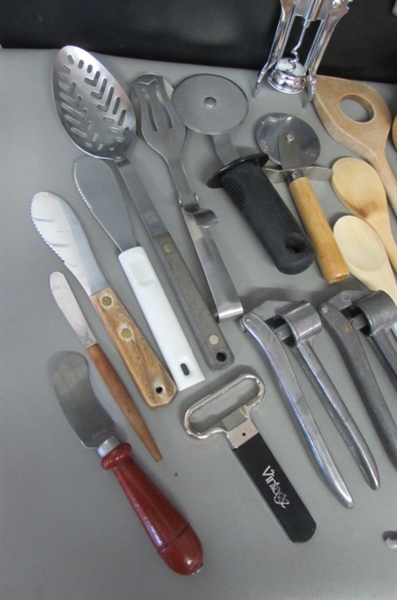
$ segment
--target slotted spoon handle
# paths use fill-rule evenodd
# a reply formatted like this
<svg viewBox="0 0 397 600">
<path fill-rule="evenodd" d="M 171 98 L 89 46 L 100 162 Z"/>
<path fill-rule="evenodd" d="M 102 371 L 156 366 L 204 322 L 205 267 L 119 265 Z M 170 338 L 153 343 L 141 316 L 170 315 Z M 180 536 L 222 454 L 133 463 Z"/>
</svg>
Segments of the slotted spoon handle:
<svg viewBox="0 0 397 600">
<path fill-rule="evenodd" d="M 382 181 L 393 210 L 397 215 L 397 182 L 385 155 L 385 147 L 391 125 L 391 115 L 387 104 L 376 90 L 364 83 L 325 76 L 318 76 L 316 90 L 313 102 L 317 112 L 325 128 L 334 139 L 370 162 L 377 171 Z M 363 122 L 357 122 L 346 115 L 341 108 L 342 100 L 352 100 L 364 107 L 368 114 L 370 120 Z"/>
</svg>

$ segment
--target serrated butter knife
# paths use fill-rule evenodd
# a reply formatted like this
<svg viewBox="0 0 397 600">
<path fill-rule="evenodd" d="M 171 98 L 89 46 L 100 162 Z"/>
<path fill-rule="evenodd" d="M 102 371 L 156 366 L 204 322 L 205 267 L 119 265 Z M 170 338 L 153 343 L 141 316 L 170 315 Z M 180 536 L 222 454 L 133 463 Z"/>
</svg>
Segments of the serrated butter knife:
<svg viewBox="0 0 397 600">
<path fill-rule="evenodd" d="M 205 379 L 196 358 L 144 248 L 137 245 L 133 232 L 128 211 L 119 185 L 106 163 L 84 155 L 76 160 L 74 166 L 74 177 L 77 188 L 87 206 L 106 232 L 114 242 L 121 252 L 118 257 L 120 263 L 171 373 L 180 391 L 188 388 Z"/>
<path fill-rule="evenodd" d="M 100 270 L 82 226 L 68 203 L 62 198 L 53 193 L 44 191 L 38 193 L 33 197 L 31 205 L 31 214 L 33 222 L 41 236 L 50 247 L 61 259 L 78 280 L 88 295 L 125 363 L 144 401 L 152 408 L 170 403 L 178 391 L 174 382 L 159 360 L 115 293 L 106 280 Z"/>
<path fill-rule="evenodd" d="M 92 360 L 113 397 L 123 414 L 148 450 L 156 461 L 161 460 L 162 456 L 134 401 L 118 374 L 101 348 L 87 322 L 72 290 L 65 276 L 60 272 L 53 272 L 50 277 L 50 287 L 54 298 L 62 313 L 76 334 L 81 343 L 87 350 Z"/>
</svg>

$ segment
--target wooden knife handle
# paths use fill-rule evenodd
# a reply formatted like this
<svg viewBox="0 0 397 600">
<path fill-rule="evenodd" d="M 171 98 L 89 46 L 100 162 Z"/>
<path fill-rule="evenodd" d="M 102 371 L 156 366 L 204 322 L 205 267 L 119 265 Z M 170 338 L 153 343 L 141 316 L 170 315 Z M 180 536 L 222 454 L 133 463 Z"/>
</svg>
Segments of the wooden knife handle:
<svg viewBox="0 0 397 600">
<path fill-rule="evenodd" d="M 203 551 L 201 543 L 196 533 L 185 519 L 133 460 L 130 455 L 131 447 L 128 443 L 122 443 L 103 458 L 101 462 L 103 469 L 112 470 L 161 558 L 175 572 L 182 575 L 189 575 L 198 571 L 203 563 Z"/>
<path fill-rule="evenodd" d="M 113 290 L 108 287 L 91 296 L 91 300 L 106 328 L 112 340 L 123 359 L 144 401 L 152 408 L 168 404 L 175 397 L 177 388 L 173 380 L 161 363 Z"/>
<path fill-rule="evenodd" d="M 98 344 L 95 344 L 88 349 L 89 355 L 97 368 L 114 399 L 124 415 L 143 443 L 156 461 L 160 461 L 162 456 L 148 428 L 135 403 L 118 374 Z"/>
<path fill-rule="evenodd" d="M 349 269 L 337 244 L 329 224 L 321 207 L 308 178 L 306 177 L 301 177 L 291 182 L 289 187 L 301 219 L 307 233 L 315 249 L 317 261 L 324 278 L 329 283 L 335 283 L 346 279 L 349 275 Z"/>
</svg>

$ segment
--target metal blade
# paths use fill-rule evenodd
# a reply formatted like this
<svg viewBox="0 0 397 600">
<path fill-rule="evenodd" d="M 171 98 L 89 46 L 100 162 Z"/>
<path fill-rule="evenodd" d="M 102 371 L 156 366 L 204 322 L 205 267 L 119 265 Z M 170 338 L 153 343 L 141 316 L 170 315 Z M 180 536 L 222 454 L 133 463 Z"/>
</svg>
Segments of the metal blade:
<svg viewBox="0 0 397 600">
<path fill-rule="evenodd" d="M 92 213 L 109 236 L 121 251 L 125 251 L 137 245 L 133 232 L 127 207 L 119 185 L 110 166 L 105 161 L 83 156 L 74 161 L 74 177 L 77 188 L 84 201 Z"/>
<path fill-rule="evenodd" d="M 84 356 L 75 352 L 70 352 L 60 360 L 53 372 L 53 383 L 62 410 L 81 442 L 88 448 L 98 448 L 106 441 L 114 435 L 115 431 L 114 422 L 104 410 L 93 393 L 89 380 L 88 371 L 88 364 Z"/>
<path fill-rule="evenodd" d="M 292 131 L 285 130 L 280 132 L 278 140 L 279 146 L 279 154 L 281 163 L 283 170 L 292 170 L 299 169 L 300 165 L 301 148 L 299 140 Z"/>
<path fill-rule="evenodd" d="M 64 275 L 60 272 L 53 272 L 50 277 L 50 287 L 54 298 L 63 314 L 85 348 L 89 348 L 97 343 L 97 341 L 86 320 L 74 295 Z"/>
<path fill-rule="evenodd" d="M 91 296 L 108 286 L 107 282 L 100 270 L 83 229 L 75 214 L 66 201 L 52 192 L 39 192 L 33 197 L 31 205 L 31 215 L 33 222 L 41 236 L 50 247 L 61 259 L 69 270 L 74 274 L 89 296 Z"/>
</svg>

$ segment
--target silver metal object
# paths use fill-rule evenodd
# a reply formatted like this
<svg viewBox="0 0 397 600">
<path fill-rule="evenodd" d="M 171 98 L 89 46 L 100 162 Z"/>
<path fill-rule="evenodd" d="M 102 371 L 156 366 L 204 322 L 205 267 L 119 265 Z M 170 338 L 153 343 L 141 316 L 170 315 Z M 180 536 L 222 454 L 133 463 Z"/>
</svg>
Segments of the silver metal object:
<svg viewBox="0 0 397 600">
<path fill-rule="evenodd" d="M 244 121 L 248 113 L 248 100 L 244 92 L 233 82 L 223 77 L 210 74 L 201 74 L 186 78 L 177 86 L 173 94 L 172 101 L 178 113 L 182 118 L 186 127 L 198 133 L 211 136 L 217 153 L 223 164 L 227 165 L 240 158 L 240 156 L 234 146 L 229 131 Z"/>
<path fill-rule="evenodd" d="M 389 352 L 392 348 L 391 343 L 395 348 L 395 341 L 388 315 L 388 309 L 384 310 L 385 304 L 389 305 L 388 296 L 385 292 L 374 292 L 370 294 L 364 292 L 344 291 L 322 304 L 319 310 L 321 318 L 343 357 L 350 374 L 353 379 L 381 441 L 393 464 L 397 467 L 397 425 L 390 411 L 372 370 L 362 342 L 363 337 L 359 332 L 365 332 L 372 324 L 375 335 L 372 340 L 379 346 L 378 350 L 383 353 L 382 347 L 386 352 L 386 356 L 392 358 Z M 380 324 L 384 319 L 383 333 Z M 378 327 L 374 326 L 376 322 Z"/>
<path fill-rule="evenodd" d="M 281 390 L 289 412 L 300 436 L 321 477 L 331 492 L 345 507 L 350 508 L 354 507 L 354 501 L 331 455 L 308 405 L 291 365 L 283 344 L 271 326 L 260 316 L 253 311 L 244 315 L 241 321 L 242 328 L 249 333 L 259 345 L 266 357 Z M 262 313 L 266 303 L 255 309 Z"/>
<path fill-rule="evenodd" d="M 255 94 L 262 80 L 267 76 L 269 83 L 279 91 L 291 94 L 299 93 L 306 87 L 310 102 L 315 92 L 317 70 L 330 39 L 338 22 L 348 11 L 351 0 L 280 0 L 281 8 L 280 18 L 268 59 L 258 76 L 254 93 Z M 315 21 L 320 21 L 311 47 L 307 53 L 305 61 L 301 60 L 300 55 L 303 42 L 308 29 Z M 293 46 L 286 55 L 287 46 L 297 17 L 301 19 L 301 31 L 298 39 L 292 40 Z"/>
<path fill-rule="evenodd" d="M 257 429 L 254 425 L 251 419 L 251 410 L 260 403 L 264 396 L 265 392 L 265 386 L 260 378 L 252 374 L 243 374 L 227 384 L 215 392 L 205 397 L 190 407 L 186 412 L 184 416 L 184 426 L 187 433 L 193 437 L 200 439 L 206 439 L 214 434 L 221 433 L 225 435 L 233 448 L 238 448 L 258 433 Z M 225 395 L 236 388 L 240 387 L 242 383 L 249 380 L 253 382 L 256 388 L 256 392 L 250 400 L 237 408 L 208 428 L 203 431 L 198 431 L 191 421 L 193 415 L 203 409 L 211 403 Z"/>
<path fill-rule="evenodd" d="M 218 219 L 212 210 L 200 208 L 198 196 L 191 190 L 181 159 L 181 155 L 186 135 L 186 128 L 173 106 L 167 93 L 165 80 L 158 75 L 148 74 L 140 77 L 132 83 L 131 98 L 137 110 L 138 130 L 147 144 L 163 157 L 168 167 L 177 193 L 182 215 L 205 276 L 212 298 L 216 318 L 220 321 L 237 317 L 243 313 L 243 308 L 235 288 L 210 231 L 210 227 L 217 223 Z"/>
<path fill-rule="evenodd" d="M 309 167 L 314 164 L 320 154 L 321 148 L 319 138 L 313 128 L 303 120 L 295 116 L 283 113 L 272 113 L 260 119 L 257 124 L 255 130 L 256 141 L 261 151 L 268 155 L 276 164 L 283 164 L 280 153 L 280 134 L 284 133 L 291 134 L 298 140 L 297 151 L 294 168 L 289 167 L 290 171 Z M 285 173 L 288 170 L 283 169 Z"/>
<path fill-rule="evenodd" d="M 81 442 L 87 448 L 96 449 L 100 456 L 104 457 L 104 449 L 106 446 L 108 452 L 121 443 L 115 436 L 115 425 L 112 419 L 102 407 L 95 396 L 89 382 L 87 361 L 80 353 L 70 352 L 60 360 L 53 373 L 53 382 L 61 409 Z"/>
<path fill-rule="evenodd" d="M 64 275 L 60 272 L 53 272 L 50 277 L 50 285 L 51 291 L 55 300 L 63 314 L 75 332 L 80 341 L 86 349 L 90 348 L 98 343 L 84 316 L 82 311 Z"/>
<path fill-rule="evenodd" d="M 172 237 L 158 213 L 137 172 L 125 155 L 135 135 L 135 118 L 131 102 L 121 86 L 109 71 L 94 57 L 80 48 L 73 46 L 66 46 L 58 52 L 53 73 L 53 91 L 56 108 L 65 130 L 76 146 L 91 156 L 109 161 L 109 164 L 115 165 L 122 178 L 146 228 L 156 251 L 176 292 L 209 367 L 216 370 L 225 368 L 234 362 L 234 357 L 223 335 L 213 317 Z"/>
<path fill-rule="evenodd" d="M 378 489 L 380 485 L 378 469 L 374 458 L 358 427 L 335 386 L 314 350 L 314 341 L 323 329 L 320 316 L 316 309 L 308 302 L 267 301 L 256 309 L 256 314 L 271 325 L 279 340 L 283 341 L 286 346 L 291 348 L 325 408 L 348 448 L 361 471 L 365 479 L 372 489 Z"/>
</svg>

